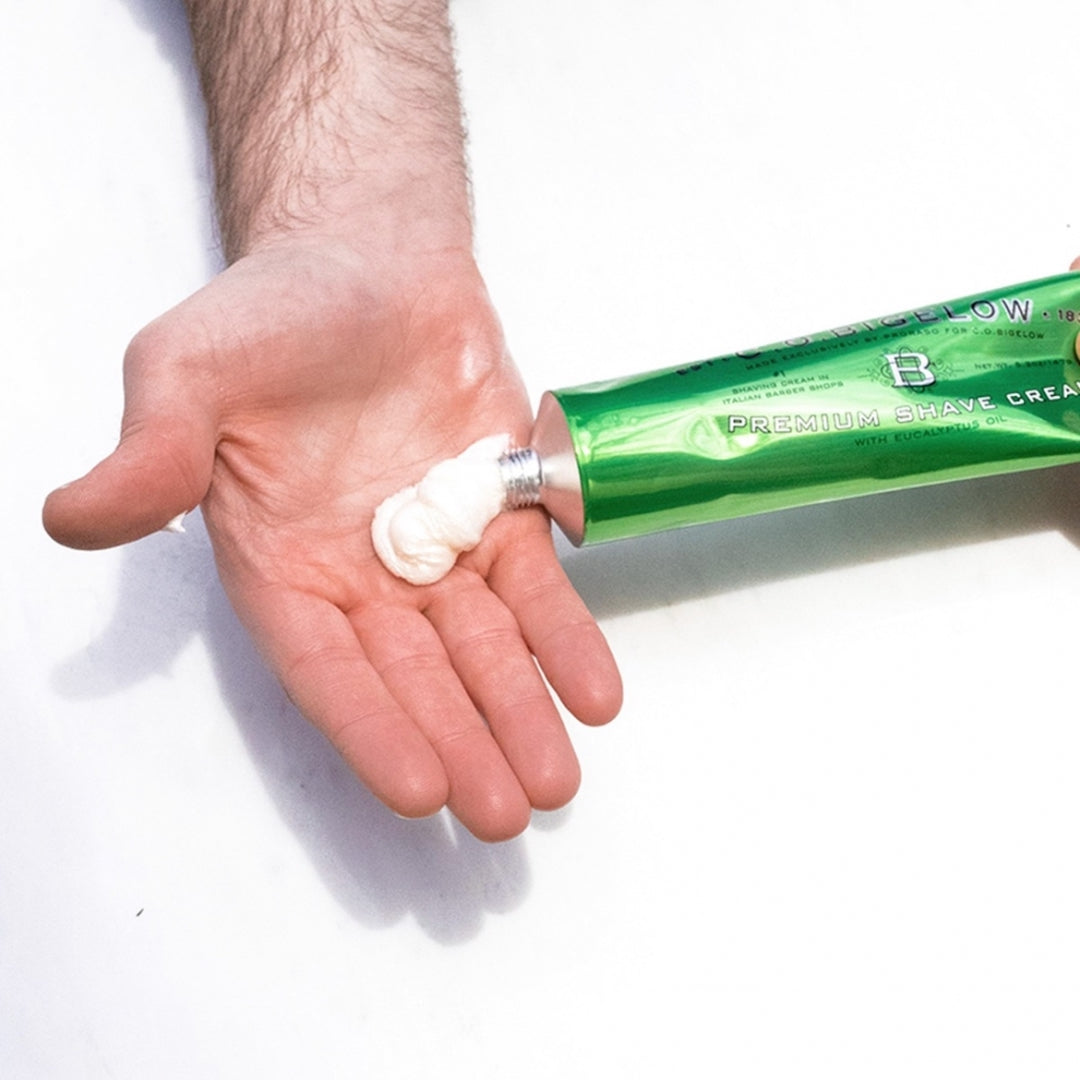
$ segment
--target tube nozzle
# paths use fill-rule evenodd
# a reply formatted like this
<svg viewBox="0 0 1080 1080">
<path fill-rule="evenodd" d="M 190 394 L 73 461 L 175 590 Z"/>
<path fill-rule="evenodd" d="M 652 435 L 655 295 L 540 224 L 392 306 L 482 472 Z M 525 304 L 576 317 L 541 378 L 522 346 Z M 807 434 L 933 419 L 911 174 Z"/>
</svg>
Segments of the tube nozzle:
<svg viewBox="0 0 1080 1080">
<path fill-rule="evenodd" d="M 505 505 L 507 509 L 518 509 L 538 505 L 541 501 L 541 491 L 543 483 L 543 469 L 540 455 L 531 446 L 508 451 L 500 457 L 499 461 L 505 492 Z"/>
</svg>

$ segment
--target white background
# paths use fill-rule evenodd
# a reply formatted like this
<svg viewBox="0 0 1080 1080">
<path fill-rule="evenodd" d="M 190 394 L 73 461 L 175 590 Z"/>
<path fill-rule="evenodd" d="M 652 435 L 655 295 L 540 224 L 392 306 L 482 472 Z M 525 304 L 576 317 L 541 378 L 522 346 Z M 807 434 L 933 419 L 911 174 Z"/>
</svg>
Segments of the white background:
<svg viewBox="0 0 1080 1080">
<path fill-rule="evenodd" d="M 259 664 L 222 597 L 197 515 L 184 538 L 158 535 L 124 550 L 87 555 L 54 547 L 38 525 L 42 496 L 112 448 L 121 408 L 119 360 L 130 335 L 217 270 L 199 101 L 178 0 L 9 0 L 0 51 L 3 553 L 0 584 L 0 1075 L 18 1080 L 43 1078 L 420 1077 L 1075 1077 L 1080 1071 L 1080 730 L 1076 686 L 1080 584 L 1080 471 L 1063 469 L 776 514 L 563 555 L 573 578 L 605 629 L 625 672 L 626 709 L 610 729 L 574 732 L 586 777 L 578 800 L 509 844 L 485 848 L 445 818 L 406 824 L 378 806 L 291 708 Z M 1080 162 L 1075 5 L 1063 2 L 854 4 L 701 0 L 461 0 L 454 4 L 470 129 L 481 261 L 530 392 L 677 363 L 1060 271 L 1080 252 Z"/>
</svg>

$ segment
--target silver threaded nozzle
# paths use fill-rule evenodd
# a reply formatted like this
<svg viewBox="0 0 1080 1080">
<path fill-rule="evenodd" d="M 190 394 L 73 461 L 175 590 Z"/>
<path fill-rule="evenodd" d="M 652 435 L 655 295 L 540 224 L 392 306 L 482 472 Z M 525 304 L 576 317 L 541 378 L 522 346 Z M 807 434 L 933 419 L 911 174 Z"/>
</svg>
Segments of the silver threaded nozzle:
<svg viewBox="0 0 1080 1080">
<path fill-rule="evenodd" d="M 500 457 L 499 462 L 505 491 L 504 504 L 507 510 L 524 508 L 537 505 L 541 500 L 541 489 L 543 481 L 543 470 L 540 455 L 530 447 L 508 450 Z"/>
</svg>

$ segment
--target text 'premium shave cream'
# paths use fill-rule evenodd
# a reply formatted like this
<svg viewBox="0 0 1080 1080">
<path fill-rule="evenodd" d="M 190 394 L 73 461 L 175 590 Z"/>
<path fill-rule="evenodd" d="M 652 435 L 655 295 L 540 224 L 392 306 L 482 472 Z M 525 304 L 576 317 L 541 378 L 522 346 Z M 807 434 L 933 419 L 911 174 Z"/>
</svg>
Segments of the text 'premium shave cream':
<svg viewBox="0 0 1080 1080">
<path fill-rule="evenodd" d="M 1080 461 L 1080 368 L 1075 351 L 1080 318 L 1080 274 L 1070 273 L 841 327 L 754 350 L 723 355 L 694 364 L 550 392 L 542 397 L 530 447 L 503 455 L 501 465 L 509 506 L 542 504 L 574 544 L 601 542 L 816 502 L 919 485 Z"/>
</svg>

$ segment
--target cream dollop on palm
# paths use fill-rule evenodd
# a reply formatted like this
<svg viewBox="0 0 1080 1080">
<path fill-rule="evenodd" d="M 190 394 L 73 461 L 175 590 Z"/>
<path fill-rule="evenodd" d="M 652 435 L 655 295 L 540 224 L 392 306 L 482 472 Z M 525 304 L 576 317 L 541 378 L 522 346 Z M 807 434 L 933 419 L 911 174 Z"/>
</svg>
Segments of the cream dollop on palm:
<svg viewBox="0 0 1080 1080">
<path fill-rule="evenodd" d="M 440 580 L 452 569 L 459 555 L 476 547 L 488 525 L 503 508 L 506 494 L 498 459 L 511 447 L 509 435 L 495 435 L 478 440 L 457 456 L 438 463 L 430 469 L 420 482 L 403 489 L 384 500 L 376 510 L 372 526 L 373 546 L 384 566 L 398 577 L 415 585 L 432 584 Z"/>
</svg>

